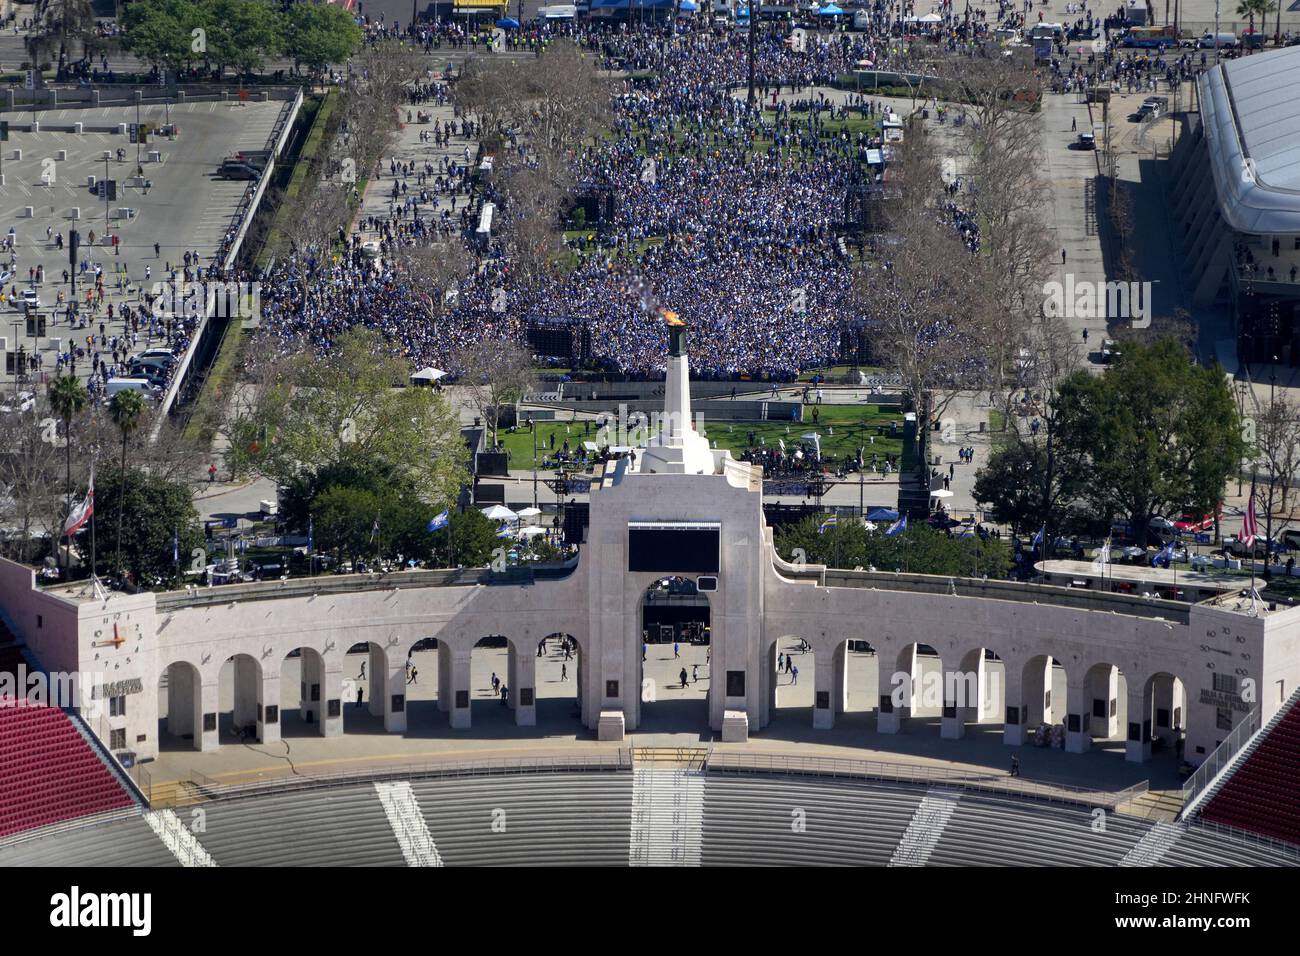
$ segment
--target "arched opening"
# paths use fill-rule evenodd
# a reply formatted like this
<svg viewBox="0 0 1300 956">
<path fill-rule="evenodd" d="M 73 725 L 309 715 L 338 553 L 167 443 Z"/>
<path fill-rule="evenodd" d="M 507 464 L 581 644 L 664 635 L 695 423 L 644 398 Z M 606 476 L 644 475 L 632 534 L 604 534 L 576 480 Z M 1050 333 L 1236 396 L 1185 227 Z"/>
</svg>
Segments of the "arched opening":
<svg viewBox="0 0 1300 956">
<path fill-rule="evenodd" d="M 445 643 L 435 638 L 426 638 L 415 642 L 407 651 L 402 679 L 403 690 L 394 689 L 393 693 L 405 693 L 406 735 L 425 736 L 436 727 L 445 727 L 448 719 L 439 714 L 447 709 L 443 705 L 445 700 L 440 694 L 444 674 L 450 675 L 449 659 L 444 664 Z"/>
<path fill-rule="evenodd" d="M 299 647 L 288 652 L 281 665 L 280 682 L 281 693 L 280 716 L 282 737 L 323 736 L 328 703 L 324 658 L 320 653 L 310 647 Z"/>
<path fill-rule="evenodd" d="M 692 731 L 708 732 L 709 720 L 708 702 L 712 692 L 711 609 L 707 595 L 700 593 L 694 580 L 678 576 L 659 579 L 650 584 L 642 598 L 640 628 L 642 638 L 638 672 L 640 715 L 636 733 L 678 733 Z"/>
<path fill-rule="evenodd" d="M 345 654 L 342 673 L 342 699 L 344 732 L 358 734 L 384 734 L 384 705 L 389 679 L 387 655 L 383 646 L 374 642 L 361 642 L 351 646 Z M 395 693 L 404 693 L 399 689 Z"/>
<path fill-rule="evenodd" d="M 1166 672 L 1157 672 L 1149 677 L 1143 685 L 1141 710 L 1128 715 L 1126 733 L 1126 755 L 1129 760 L 1141 762 L 1148 759 L 1168 757 L 1180 765 L 1183 759 L 1186 729 L 1187 698 L 1185 685 L 1178 677 Z"/>
<path fill-rule="evenodd" d="M 865 727 L 868 721 L 874 721 L 879 703 L 879 656 L 871 643 L 861 639 L 848 639 L 837 644 L 834 653 L 831 698 L 836 724 L 844 722 L 850 725 L 861 724 Z"/>
<path fill-rule="evenodd" d="M 503 635 L 489 635 L 478 639 L 471 652 L 470 671 L 470 725 L 477 730 L 490 733 L 493 728 L 513 733 L 516 722 L 519 682 L 517 674 L 517 652 L 513 642 Z"/>
<path fill-rule="evenodd" d="M 1008 735 L 1008 742 L 1014 744 L 1027 743 L 1042 747 L 1055 747 L 1060 750 L 1065 748 L 1066 716 L 1068 685 L 1066 672 L 1060 661 L 1048 655 L 1037 655 L 1025 663 L 1021 670 L 1020 704 L 1008 701 L 1008 723 L 1020 728 L 1019 740 Z M 1011 708 L 1019 708 L 1016 713 L 1011 713 Z M 1018 725 L 1011 719 L 1016 717 Z"/>
<path fill-rule="evenodd" d="M 539 641 L 537 648 L 535 679 L 537 698 L 537 726 L 567 731 L 575 720 L 582 723 L 584 703 L 587 697 L 589 674 L 584 667 L 585 655 L 577 639 L 572 635 L 562 632 L 557 632 L 548 635 Z"/>
<path fill-rule="evenodd" d="M 1106 661 L 1092 665 L 1086 672 L 1083 687 L 1082 731 L 1087 747 L 1123 754 L 1126 750 L 1128 694 L 1126 677 L 1118 667 Z M 1073 728 L 1067 727 L 1067 733 Z"/>
<path fill-rule="evenodd" d="M 770 679 L 770 715 L 769 730 L 778 732 L 784 730 L 799 736 L 813 723 L 816 699 L 816 653 L 802 637 L 785 636 L 772 641 L 767 655 Z M 831 706 L 831 701 L 826 699 L 827 709 Z"/>
<path fill-rule="evenodd" d="M 969 650 L 962 658 L 959 671 L 954 675 L 945 675 L 945 736 L 961 737 L 971 734 L 999 740 L 1004 732 L 1006 672 L 1004 663 L 995 652 L 982 647 Z"/>
<path fill-rule="evenodd" d="M 250 655 L 241 653 L 232 656 L 224 662 L 219 673 L 219 710 L 218 719 L 219 739 L 222 744 L 261 740 L 259 714 L 262 708 L 263 678 L 261 663 Z"/>
<path fill-rule="evenodd" d="M 890 678 L 891 702 L 903 730 L 920 732 L 937 730 L 940 726 L 945 704 L 945 676 L 942 659 L 936 648 L 928 644 L 914 643 L 901 648 L 895 660 L 895 669 Z"/>
<path fill-rule="evenodd" d="M 202 680 L 198 669 L 188 662 L 178 661 L 169 665 L 161 674 L 158 687 L 158 739 L 160 752 L 194 750 L 201 749 L 202 701 Z"/>
</svg>

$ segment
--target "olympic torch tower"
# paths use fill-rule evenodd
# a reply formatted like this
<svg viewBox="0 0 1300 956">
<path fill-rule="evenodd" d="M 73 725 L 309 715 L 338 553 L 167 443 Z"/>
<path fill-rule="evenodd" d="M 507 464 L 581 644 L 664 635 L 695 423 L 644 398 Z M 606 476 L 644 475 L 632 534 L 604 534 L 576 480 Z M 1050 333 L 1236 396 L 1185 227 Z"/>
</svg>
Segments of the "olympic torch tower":
<svg viewBox="0 0 1300 956">
<path fill-rule="evenodd" d="M 687 351 L 687 329 L 684 322 L 674 313 L 665 311 L 664 316 L 669 334 L 669 345 L 662 430 L 647 443 L 638 468 L 643 473 L 696 474 L 715 474 L 716 462 L 707 440 L 695 430 L 692 419 L 689 380 L 689 361 Z"/>
</svg>

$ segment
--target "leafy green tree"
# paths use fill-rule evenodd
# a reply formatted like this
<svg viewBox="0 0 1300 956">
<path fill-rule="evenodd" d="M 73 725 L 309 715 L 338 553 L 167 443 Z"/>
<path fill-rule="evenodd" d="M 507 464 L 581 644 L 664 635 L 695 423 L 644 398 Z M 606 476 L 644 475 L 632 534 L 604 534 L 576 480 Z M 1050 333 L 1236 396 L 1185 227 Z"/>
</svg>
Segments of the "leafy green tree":
<svg viewBox="0 0 1300 956">
<path fill-rule="evenodd" d="M 352 469 L 354 474 L 380 467 L 436 512 L 453 501 L 467 477 L 464 463 L 467 453 L 459 432 L 459 421 L 445 398 L 433 390 L 405 387 L 409 369 L 403 361 L 385 353 L 383 340 L 371 330 L 356 329 L 339 338 L 330 354 L 322 358 L 308 352 L 294 358 L 287 366 L 278 384 L 267 391 L 247 426 L 255 434 L 267 436 L 258 451 L 257 469 L 264 475 L 288 486 L 302 475 L 329 468 Z"/>
<path fill-rule="evenodd" d="M 1077 454 L 1083 465 L 1080 495 L 1100 516 L 1125 516 L 1133 529 L 1146 529 L 1153 516 L 1185 509 L 1212 512 L 1222 496 L 1226 478 L 1237 472 L 1246 451 L 1237 410 L 1222 369 L 1196 366 L 1183 346 L 1170 338 L 1147 345 L 1127 341 L 1120 359 L 1099 377 L 1081 371 L 1062 384 L 1057 397 L 1058 441 L 1063 448 Z"/>
<path fill-rule="evenodd" d="M 139 426 L 144 416 L 145 410 L 144 400 L 138 391 L 121 391 L 114 396 L 109 405 L 109 416 L 121 434 L 122 441 L 121 474 L 127 475 L 127 454 L 129 438 Z M 126 496 L 122 495 L 118 506 L 114 565 L 115 573 L 121 574 L 122 531 L 124 512 L 122 506 Z"/>
<path fill-rule="evenodd" d="M 126 33 L 123 41 L 124 47 L 142 60 L 156 67 L 176 70 L 205 57 L 204 51 L 192 32 L 196 29 L 208 30 L 209 24 L 202 5 L 191 0 L 136 0 L 125 8 Z"/>
<path fill-rule="evenodd" d="M 471 508 L 463 512 L 452 511 L 449 516 L 449 528 L 433 532 L 433 563 L 440 567 L 451 567 L 454 552 L 454 566 L 473 567 L 485 567 L 491 562 L 495 549 L 506 545 L 504 539 L 497 538 L 498 525 L 484 516 L 479 510 Z"/>
<path fill-rule="evenodd" d="M 778 529 L 775 540 L 778 552 L 787 560 L 795 560 L 800 549 L 806 562 L 836 568 L 872 567 L 882 571 L 903 571 L 922 574 L 1002 577 L 1009 571 L 1012 561 L 1009 547 L 1000 540 L 950 536 L 922 524 L 911 526 L 892 538 L 880 530 L 869 530 L 858 522 L 846 521 L 820 532 L 821 518 L 813 517 Z"/>
<path fill-rule="evenodd" d="M 360 46 L 363 36 L 352 15 L 341 6 L 312 0 L 304 0 L 293 4 L 288 10 L 284 51 L 298 65 L 305 64 L 318 73 L 330 64 L 344 62 Z"/>
<path fill-rule="evenodd" d="M 65 525 L 73 507 L 71 468 L 71 454 L 72 450 L 71 427 L 73 419 L 83 412 L 89 402 L 89 395 L 84 385 L 75 375 L 60 375 L 49 387 L 49 400 L 52 409 L 64 423 L 66 508 L 63 516 Z"/>
<path fill-rule="evenodd" d="M 207 28 L 207 58 L 222 69 L 229 65 L 246 74 L 262 69 L 266 54 L 279 52 L 285 45 L 286 17 L 266 0 L 205 0 L 203 7 Z"/>
<path fill-rule="evenodd" d="M 107 513 L 118 513 L 127 519 L 119 526 L 118 561 L 135 582 L 145 588 L 164 590 L 179 586 L 193 550 L 205 544 L 199 516 L 193 505 L 191 491 L 187 483 L 159 478 L 141 470 L 125 471 L 112 467 L 96 477 L 96 507 Z M 173 558 L 174 543 L 179 561 Z"/>
</svg>

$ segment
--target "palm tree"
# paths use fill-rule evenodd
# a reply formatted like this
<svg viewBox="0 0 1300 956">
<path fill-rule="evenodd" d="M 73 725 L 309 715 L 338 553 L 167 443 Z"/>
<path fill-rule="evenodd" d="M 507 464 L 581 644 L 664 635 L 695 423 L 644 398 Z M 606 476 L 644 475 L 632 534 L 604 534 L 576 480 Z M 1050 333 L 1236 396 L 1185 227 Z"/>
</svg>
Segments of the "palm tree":
<svg viewBox="0 0 1300 956">
<path fill-rule="evenodd" d="M 1247 17 L 1249 22 L 1249 31 L 1252 35 L 1255 31 L 1255 16 L 1260 16 L 1265 24 L 1267 15 L 1273 11 L 1274 0 L 1241 0 L 1236 10 L 1236 15 Z"/>
<path fill-rule="evenodd" d="M 71 475 L 71 425 L 73 418 L 84 410 L 89 401 L 89 397 L 86 388 L 75 375 L 69 374 L 57 377 L 47 392 L 52 409 L 63 420 L 66 467 L 66 499 L 65 525 L 73 507 Z M 58 550 L 56 542 L 56 555 Z"/>
<path fill-rule="evenodd" d="M 116 534 L 114 569 L 117 576 L 121 577 L 121 534 L 127 487 L 126 455 L 129 436 L 139 425 L 145 409 L 144 400 L 137 391 L 121 391 L 114 396 L 109 406 L 109 416 L 122 434 L 122 454 Z"/>
</svg>

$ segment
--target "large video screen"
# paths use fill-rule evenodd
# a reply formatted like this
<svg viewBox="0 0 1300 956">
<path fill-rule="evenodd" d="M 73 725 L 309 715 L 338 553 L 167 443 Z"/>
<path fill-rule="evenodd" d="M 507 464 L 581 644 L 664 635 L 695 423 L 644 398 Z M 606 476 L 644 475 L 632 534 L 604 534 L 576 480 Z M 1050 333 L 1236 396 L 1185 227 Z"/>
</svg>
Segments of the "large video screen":
<svg viewBox="0 0 1300 956">
<path fill-rule="evenodd" d="M 717 574 L 720 570 L 720 523 L 629 522 L 629 572 L 639 572 L 697 574 Z"/>
</svg>

